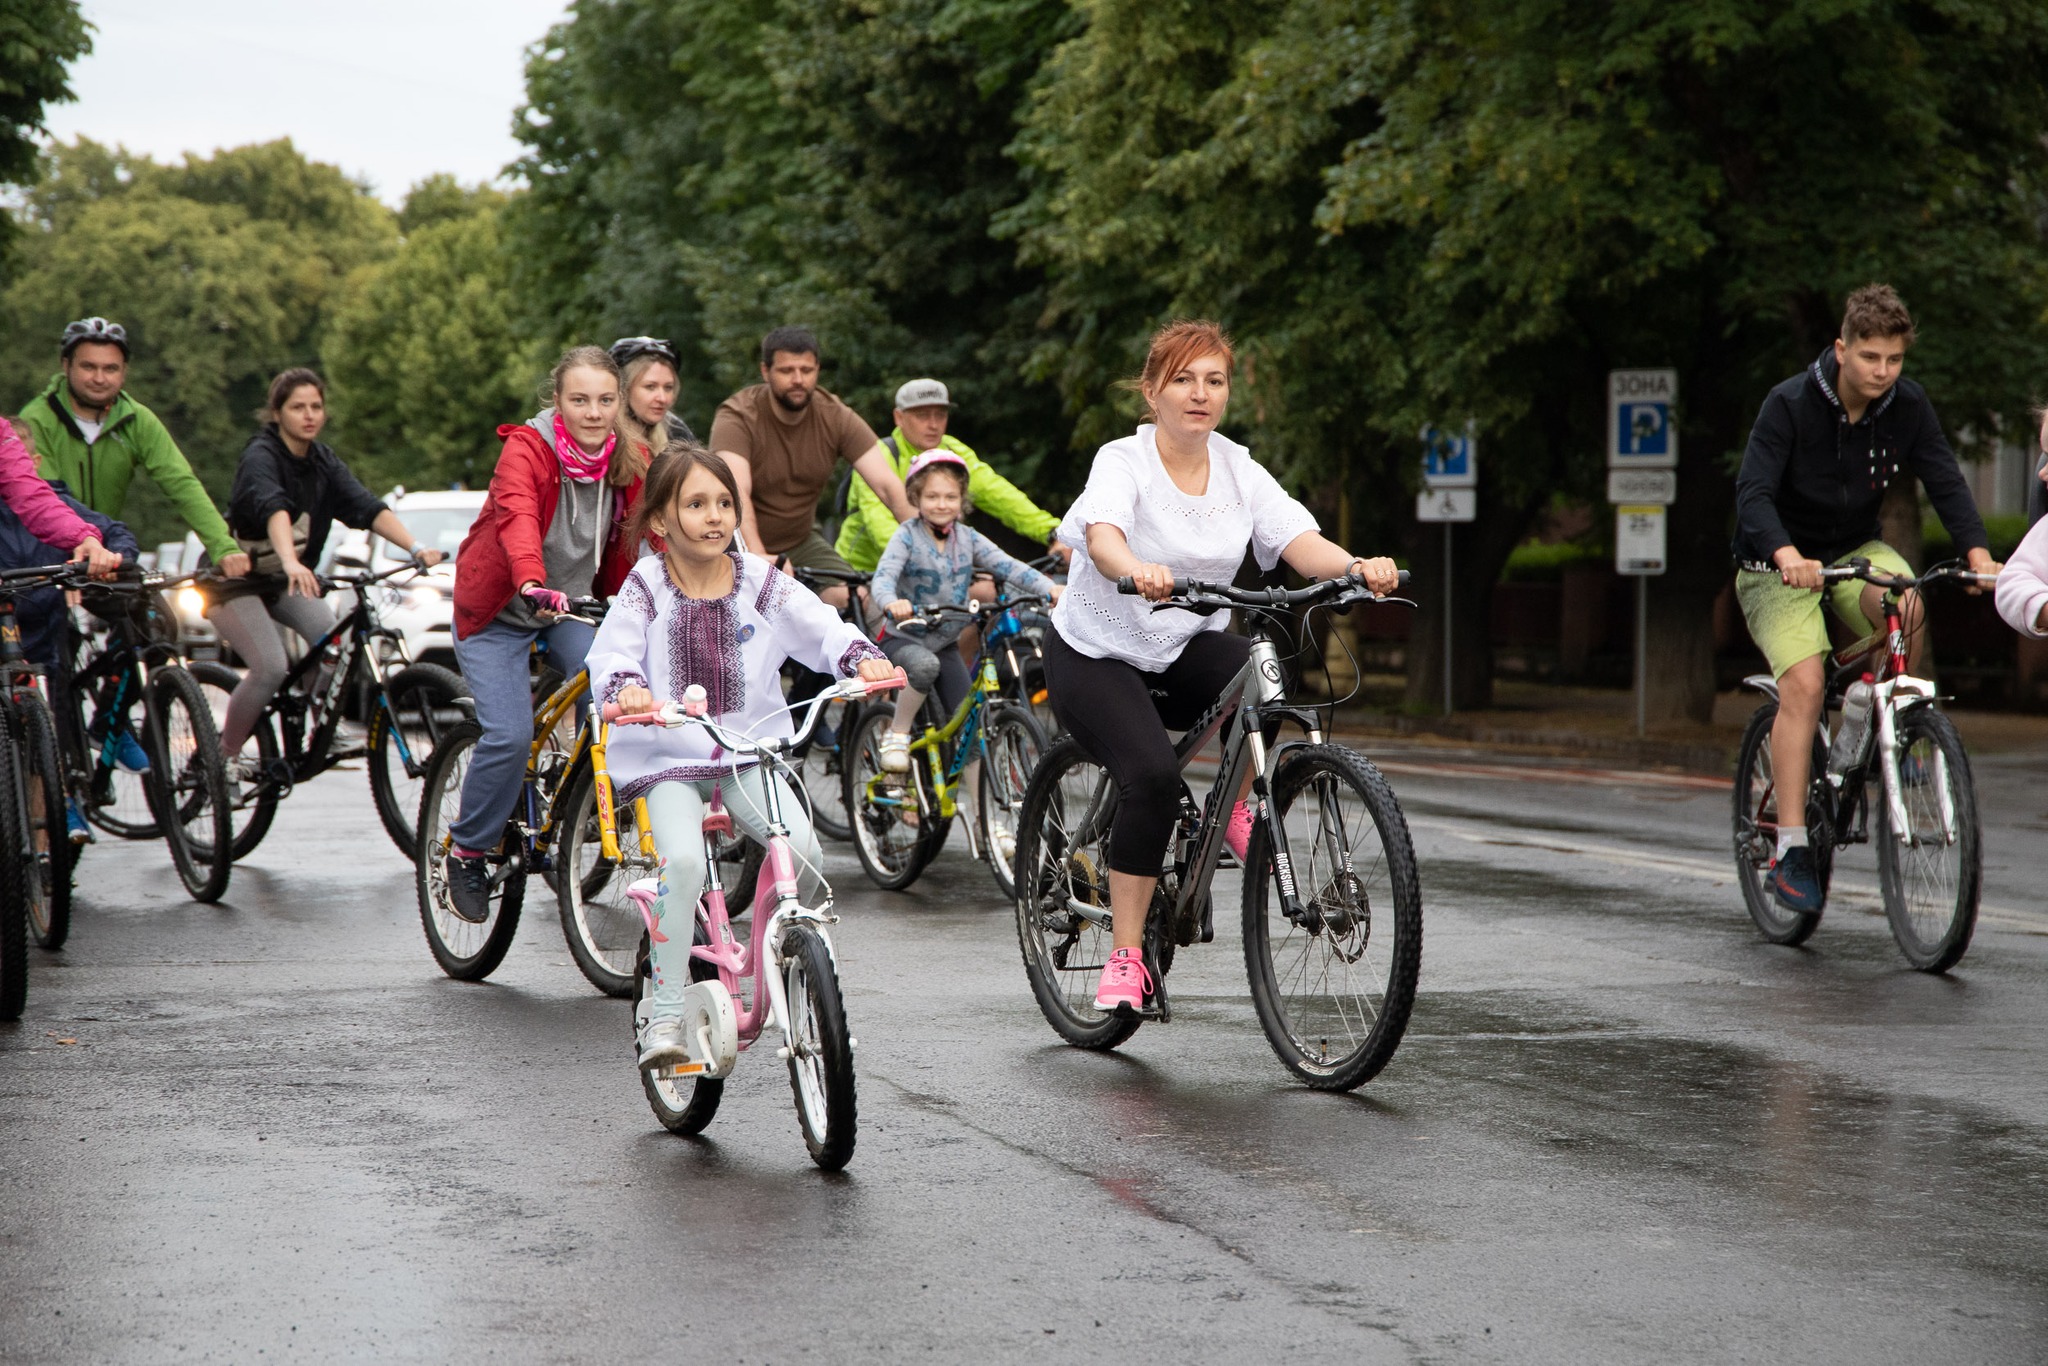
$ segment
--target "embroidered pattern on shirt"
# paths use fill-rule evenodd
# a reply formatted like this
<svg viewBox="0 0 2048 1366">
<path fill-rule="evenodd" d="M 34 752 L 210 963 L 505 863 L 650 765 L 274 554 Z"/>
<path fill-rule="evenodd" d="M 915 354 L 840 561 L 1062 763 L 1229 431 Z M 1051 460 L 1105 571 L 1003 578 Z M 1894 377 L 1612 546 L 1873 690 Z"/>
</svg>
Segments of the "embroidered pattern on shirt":
<svg viewBox="0 0 2048 1366">
<path fill-rule="evenodd" d="M 670 684 L 679 694 L 692 682 L 705 686 L 712 715 L 725 715 L 745 707 L 745 666 L 736 629 L 736 604 L 740 583 L 736 564 L 734 590 L 724 598 L 707 600 L 691 598 L 670 587 L 675 609 L 668 630 Z"/>
<path fill-rule="evenodd" d="M 754 604 L 756 612 L 765 619 L 772 619 L 786 603 L 794 581 L 789 575 L 770 569 L 764 576 L 764 582 Z"/>
<path fill-rule="evenodd" d="M 602 696 L 599 700 L 601 704 L 609 704 L 616 701 L 620 693 L 627 687 L 638 687 L 652 691 L 650 682 L 640 673 L 629 671 L 620 671 L 610 676 L 605 685 Z"/>
<path fill-rule="evenodd" d="M 861 639 L 852 643 L 840 657 L 835 666 L 837 674 L 842 678 L 852 676 L 860 664 L 870 659 L 886 661 L 888 657 L 871 642 Z"/>
<path fill-rule="evenodd" d="M 635 572 L 627 575 L 618 593 L 615 606 L 629 609 L 636 613 L 646 622 L 653 622 L 657 615 L 657 608 L 649 589 L 639 573 Z"/>
</svg>

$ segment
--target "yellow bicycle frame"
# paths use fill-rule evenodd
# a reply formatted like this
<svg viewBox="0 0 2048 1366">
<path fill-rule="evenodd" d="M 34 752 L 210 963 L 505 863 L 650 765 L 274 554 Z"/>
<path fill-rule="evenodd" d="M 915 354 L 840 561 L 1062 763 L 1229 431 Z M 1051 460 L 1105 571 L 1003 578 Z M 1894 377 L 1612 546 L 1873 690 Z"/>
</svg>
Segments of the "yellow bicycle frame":
<svg viewBox="0 0 2048 1366">
<path fill-rule="evenodd" d="M 1001 690 L 993 659 L 985 657 L 973 686 L 943 727 L 929 727 L 908 745 L 910 755 L 924 754 L 938 799 L 940 817 L 951 819 L 958 813 L 957 795 L 961 784 L 957 781 L 949 782 L 945 775 L 943 745 L 957 737 L 984 694 L 998 694 Z M 881 797 L 879 789 L 886 775 L 878 775 L 867 780 L 867 800 L 883 805 L 902 805 L 902 801 Z M 921 809 L 920 817 L 932 814 Z M 917 798 L 922 807 L 921 792 Z M 969 760 L 962 760 L 962 769 Z"/>
<path fill-rule="evenodd" d="M 592 719 L 579 729 L 570 751 L 567 768 L 573 768 L 577 758 L 587 752 L 591 764 L 599 819 L 602 856 L 617 863 L 620 854 L 613 787 L 605 760 L 609 728 L 594 706 Z M 528 781 L 538 781 L 540 762 L 547 740 L 589 687 L 588 670 L 581 670 L 547 698 L 535 713 L 535 731 L 525 775 Z M 644 799 L 637 798 L 632 802 L 638 837 L 638 852 L 651 861 L 657 856 Z M 553 797 L 550 793 L 544 830 L 552 827 L 555 818 Z"/>
</svg>

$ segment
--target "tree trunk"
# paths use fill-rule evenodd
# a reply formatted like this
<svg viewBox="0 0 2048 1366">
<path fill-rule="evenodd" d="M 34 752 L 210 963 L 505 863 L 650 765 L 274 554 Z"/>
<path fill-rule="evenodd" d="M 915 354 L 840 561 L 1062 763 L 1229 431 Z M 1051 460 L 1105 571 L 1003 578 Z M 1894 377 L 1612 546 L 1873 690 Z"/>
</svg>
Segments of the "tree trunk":
<svg viewBox="0 0 2048 1366">
<path fill-rule="evenodd" d="M 1645 713 L 1650 724 L 1683 720 L 1705 722 L 1712 718 L 1716 684 L 1713 615 L 1720 584 L 1710 586 L 1675 578 L 1666 583 L 1652 578 L 1647 631 Z"/>
<path fill-rule="evenodd" d="M 1527 508 L 1490 502 L 1482 489 L 1478 521 L 1450 525 L 1452 529 L 1452 703 L 1455 710 L 1481 709 L 1492 705 L 1493 662 L 1491 623 L 1493 589 L 1510 550 L 1525 532 L 1529 514 Z M 1417 523 L 1408 536 L 1411 583 L 1407 594 L 1421 606 L 1412 618 L 1406 653 L 1406 703 L 1412 710 L 1442 710 L 1444 698 L 1444 525 Z"/>
</svg>

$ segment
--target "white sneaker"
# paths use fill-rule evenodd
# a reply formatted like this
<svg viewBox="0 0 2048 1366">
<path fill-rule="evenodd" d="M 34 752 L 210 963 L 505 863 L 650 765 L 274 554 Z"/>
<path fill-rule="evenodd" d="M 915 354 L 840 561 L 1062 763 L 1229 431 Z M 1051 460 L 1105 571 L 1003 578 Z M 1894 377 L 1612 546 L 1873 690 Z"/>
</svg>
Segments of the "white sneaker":
<svg viewBox="0 0 2048 1366">
<path fill-rule="evenodd" d="M 878 765 L 883 772 L 904 773 L 910 770 L 909 737 L 906 733 L 885 731 L 878 744 Z"/>
<path fill-rule="evenodd" d="M 690 1059 L 685 1039 L 683 1020 L 675 1017 L 662 1017 L 649 1020 L 640 1032 L 638 1066 L 643 1071 L 660 1069 L 688 1063 Z"/>
<path fill-rule="evenodd" d="M 1003 865 L 1012 865 L 1015 859 L 1017 840 L 1005 817 L 998 815 L 991 817 L 988 823 L 989 839 L 996 857 Z"/>
</svg>

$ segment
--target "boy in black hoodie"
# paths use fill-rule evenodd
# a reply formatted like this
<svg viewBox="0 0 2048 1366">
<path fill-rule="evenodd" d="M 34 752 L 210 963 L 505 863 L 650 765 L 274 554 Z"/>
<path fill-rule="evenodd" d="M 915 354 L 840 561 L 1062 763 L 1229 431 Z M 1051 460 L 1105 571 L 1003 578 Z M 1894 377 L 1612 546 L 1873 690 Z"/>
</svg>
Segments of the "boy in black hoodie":
<svg viewBox="0 0 2048 1366">
<path fill-rule="evenodd" d="M 1780 703 L 1771 738 L 1773 773 L 1780 794 L 1807 791 L 1813 741 L 1823 708 L 1828 634 L 1822 613 L 1823 567 L 1862 557 L 1880 571 L 1909 576 L 1915 571 L 1880 538 L 1879 509 L 1888 485 L 1905 472 L 1918 477 L 1937 513 L 1975 572 L 1998 573 L 1974 500 L 1923 387 L 1899 376 L 1915 327 L 1895 290 L 1872 284 L 1850 294 L 1839 338 L 1804 371 L 1773 389 L 1762 406 L 1737 477 L 1737 593 L 1749 630 L 1778 681 Z M 1823 899 L 1805 827 L 1782 822 L 1804 818 L 1803 803 L 1782 799 L 1773 887 L 1779 904 L 1796 911 L 1818 911 Z M 1861 637 L 1880 630 L 1882 589 L 1855 580 L 1826 586 L 1826 604 Z M 1920 613 L 1917 595 L 1908 592 L 1901 604 L 1917 671 Z"/>
</svg>

